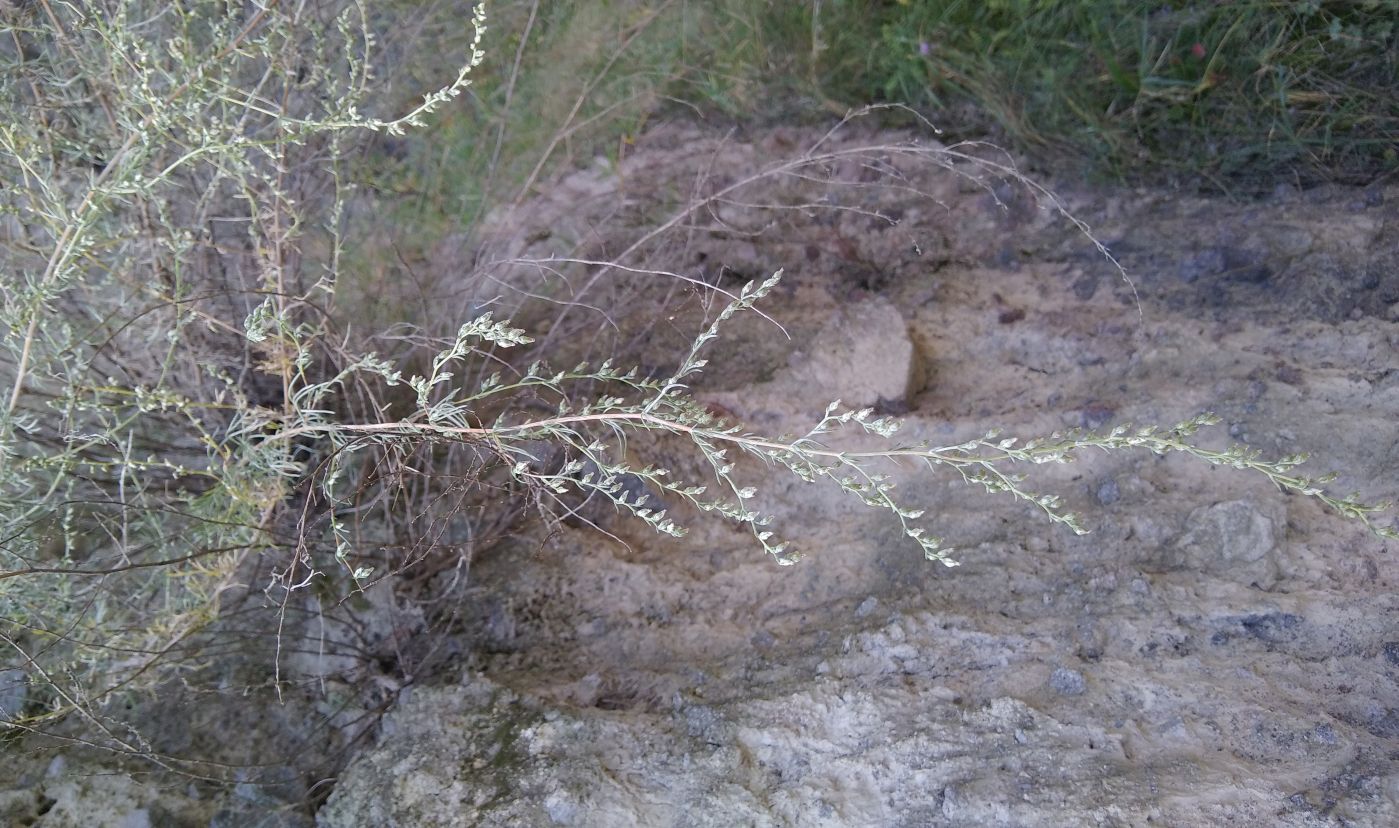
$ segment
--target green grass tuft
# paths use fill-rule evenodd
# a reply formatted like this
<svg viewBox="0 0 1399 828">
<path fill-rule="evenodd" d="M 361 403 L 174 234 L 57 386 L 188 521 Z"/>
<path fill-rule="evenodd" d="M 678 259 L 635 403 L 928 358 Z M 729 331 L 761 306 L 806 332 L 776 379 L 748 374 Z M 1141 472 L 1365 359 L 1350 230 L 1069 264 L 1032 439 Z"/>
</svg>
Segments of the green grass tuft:
<svg viewBox="0 0 1399 828">
<path fill-rule="evenodd" d="M 1399 169 L 1399 51 L 1396 47 L 1399 1 L 1340 2 L 1264 0 L 1224 3 L 1192 2 L 1147 3 L 1128 0 L 924 0 L 878 3 L 837 0 L 818 4 L 768 4 L 768 37 L 790 54 L 812 56 L 809 72 L 822 93 L 846 104 L 893 101 L 914 105 L 950 129 L 996 127 L 1019 149 L 1116 177 L 1169 176 L 1231 186 L 1265 186 L 1278 180 L 1368 182 Z M 949 114 L 976 113 L 985 123 L 947 123 Z M 792 5 L 800 6 L 806 20 L 794 20 Z"/>
</svg>

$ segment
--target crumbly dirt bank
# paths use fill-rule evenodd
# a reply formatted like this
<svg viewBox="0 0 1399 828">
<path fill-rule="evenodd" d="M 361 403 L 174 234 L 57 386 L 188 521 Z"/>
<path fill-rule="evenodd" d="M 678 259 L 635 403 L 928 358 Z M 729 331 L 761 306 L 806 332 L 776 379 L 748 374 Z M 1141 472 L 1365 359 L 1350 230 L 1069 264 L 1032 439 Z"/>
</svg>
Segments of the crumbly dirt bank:
<svg viewBox="0 0 1399 828">
<path fill-rule="evenodd" d="M 927 508 L 926 525 L 956 548 L 957 568 L 929 563 L 889 519 L 835 490 L 755 467 L 744 472 L 777 530 L 806 554 L 796 567 L 778 567 L 739 526 L 672 507 L 691 533 L 671 541 L 599 508 L 584 511 L 604 532 L 567 524 L 519 537 L 431 578 L 387 582 L 335 613 L 317 613 L 283 662 L 284 702 L 191 692 L 143 714 L 158 745 L 176 753 L 215 743 L 249 766 L 248 783 L 216 795 L 183 781 L 116 771 L 110 756 L 1 754 L 0 822 L 53 828 L 72 825 L 571 826 L 1377 826 L 1399 824 L 1399 549 L 1261 478 L 1175 456 L 1091 454 L 1070 465 L 1026 468 L 1031 488 L 1061 495 L 1093 532 L 1079 538 L 1026 506 L 922 469 L 891 468 L 904 502 Z M 1225 420 L 1203 443 L 1241 442 L 1272 456 L 1306 451 L 1370 501 L 1399 495 L 1399 188 L 1287 191 L 1253 202 L 1020 181 L 1005 154 L 982 146 L 943 147 L 926 134 L 878 132 L 851 123 L 832 133 L 782 129 L 742 136 L 677 124 L 653 128 L 622 161 L 560 176 L 537 198 L 493 217 L 486 239 L 447 238 L 435 253 L 439 269 L 485 274 L 451 295 L 463 314 L 491 304 L 553 348 L 559 365 L 619 353 L 652 374 L 671 369 L 716 302 L 673 274 L 731 290 L 783 268 L 777 294 L 724 329 L 695 392 L 708 403 L 764 433 L 801 432 L 836 398 L 902 418 L 901 440 L 954 444 L 997 428 L 1021 438 L 1128 423 L 1169 425 L 1210 410 Z M 682 444 L 634 440 L 633 453 L 695 480 L 704 469 Z M 281 762 L 294 751 L 316 758 L 346 744 L 362 746 L 334 781 Z M 433 651 L 434 672 L 412 672 L 399 656 L 415 647 Z M 1081 220 L 1124 266 L 1122 273 L 1065 213 Z"/>
<path fill-rule="evenodd" d="M 1399 606 L 1394 548 L 1305 499 L 1280 493 L 1262 478 L 1177 457 L 1119 454 L 1029 470 L 1031 485 L 1063 495 L 1093 531 L 1078 538 L 1023 506 L 926 471 L 896 470 L 904 500 L 928 507 L 931 526 L 957 548 L 958 568 L 929 564 L 887 519 L 834 490 L 753 469 L 759 504 L 807 555 L 797 567 L 777 567 L 737 526 L 687 515 L 689 537 L 672 542 L 599 514 L 612 539 L 583 527 L 526 539 L 475 561 L 464 670 L 403 694 L 375 746 L 357 757 L 318 816 L 319 825 L 1385 825 L 1399 823 Z M 620 165 L 575 173 L 520 211 L 498 217 L 500 257 L 600 259 L 621 252 L 726 286 L 785 267 L 784 287 L 763 309 L 792 336 L 755 317 L 735 322 L 716 349 L 698 394 L 758 430 L 797 432 L 835 398 L 901 415 L 904 438 L 948 445 L 998 427 L 1025 438 L 1067 428 L 1176 422 L 1209 409 L 1225 419 L 1205 443 L 1241 442 L 1272 456 L 1306 451 L 1342 474 L 1338 490 L 1394 496 L 1399 467 L 1399 189 L 1288 191 L 1248 204 L 1146 191 L 1105 192 L 1049 181 L 1063 203 L 966 158 L 896 153 L 916 137 L 845 130 L 833 136 L 784 130 L 745 138 L 663 126 Z M 675 216 L 683 199 L 717 193 L 803 153 L 834 157 L 753 180 L 670 225 L 671 248 L 628 246 Z M 1081 219 L 1124 265 L 1130 284 L 1056 206 Z M 674 447 L 654 447 L 680 476 L 699 469 Z M 656 352 L 674 354 L 685 335 L 654 329 Z M 1000 164 L 1004 158 L 977 147 L 953 149 Z"/>
</svg>

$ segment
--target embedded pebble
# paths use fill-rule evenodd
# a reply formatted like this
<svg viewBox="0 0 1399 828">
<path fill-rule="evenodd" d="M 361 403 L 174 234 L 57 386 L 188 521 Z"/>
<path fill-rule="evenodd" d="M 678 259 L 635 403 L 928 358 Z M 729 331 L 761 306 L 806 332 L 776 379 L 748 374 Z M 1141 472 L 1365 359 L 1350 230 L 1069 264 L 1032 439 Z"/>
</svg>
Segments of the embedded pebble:
<svg viewBox="0 0 1399 828">
<path fill-rule="evenodd" d="M 1083 675 L 1079 672 L 1071 669 L 1061 667 L 1055 669 L 1051 675 L 1049 682 L 1052 689 L 1062 695 L 1071 696 L 1077 696 L 1085 692 L 1086 686 Z"/>
</svg>

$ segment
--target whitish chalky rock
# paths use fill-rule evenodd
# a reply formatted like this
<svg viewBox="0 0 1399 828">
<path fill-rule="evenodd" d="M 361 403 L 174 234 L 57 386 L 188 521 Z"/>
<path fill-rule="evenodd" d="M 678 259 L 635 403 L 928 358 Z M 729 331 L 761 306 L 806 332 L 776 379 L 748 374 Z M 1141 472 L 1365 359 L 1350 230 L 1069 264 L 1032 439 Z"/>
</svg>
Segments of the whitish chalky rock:
<svg viewBox="0 0 1399 828">
<path fill-rule="evenodd" d="M 1184 569 L 1216 576 L 1244 584 L 1255 583 L 1266 590 L 1279 580 L 1278 551 L 1276 537 L 1277 520 L 1260 511 L 1255 504 L 1245 501 L 1229 501 L 1195 509 L 1189 516 L 1186 532 L 1159 553 L 1158 563 L 1165 569 Z"/>
<path fill-rule="evenodd" d="M 821 399 L 840 397 L 853 406 L 875 405 L 882 400 L 886 403 L 904 403 L 915 390 L 916 353 L 902 315 L 892 303 L 882 298 L 849 306 L 836 313 L 828 322 L 813 345 L 809 360 L 792 365 L 787 380 L 794 393 L 814 394 Z"/>
<path fill-rule="evenodd" d="M 803 423 L 837 398 L 850 408 L 877 407 L 897 413 L 919 389 L 921 372 L 915 347 L 909 335 L 906 323 L 896 306 L 884 298 L 874 298 L 839 309 L 804 350 L 792 353 L 787 368 L 768 382 L 747 390 L 713 395 L 713 400 L 743 411 L 765 410 L 790 412 Z"/>
</svg>

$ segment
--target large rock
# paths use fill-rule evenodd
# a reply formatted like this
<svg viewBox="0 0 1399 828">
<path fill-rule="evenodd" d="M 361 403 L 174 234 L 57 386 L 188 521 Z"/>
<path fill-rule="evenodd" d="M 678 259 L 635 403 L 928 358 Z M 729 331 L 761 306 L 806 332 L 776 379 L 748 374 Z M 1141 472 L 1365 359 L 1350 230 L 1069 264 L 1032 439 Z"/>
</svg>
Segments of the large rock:
<svg viewBox="0 0 1399 828">
<path fill-rule="evenodd" d="M 779 419 L 808 424 L 831 402 L 838 399 L 850 408 L 873 407 L 892 412 L 904 411 L 910 397 L 918 391 L 921 374 L 917 352 L 899 308 L 885 298 L 875 297 L 838 309 L 808 344 L 790 355 L 787 366 L 769 381 L 741 391 L 708 395 L 717 402 L 738 411 L 777 414 Z"/>
<path fill-rule="evenodd" d="M 1189 570 L 1267 589 L 1276 584 L 1280 576 L 1275 520 L 1264 513 L 1253 503 L 1241 500 L 1218 503 L 1194 509 L 1188 518 L 1186 531 L 1172 543 L 1157 550 L 1157 565 L 1164 570 Z"/>
</svg>

